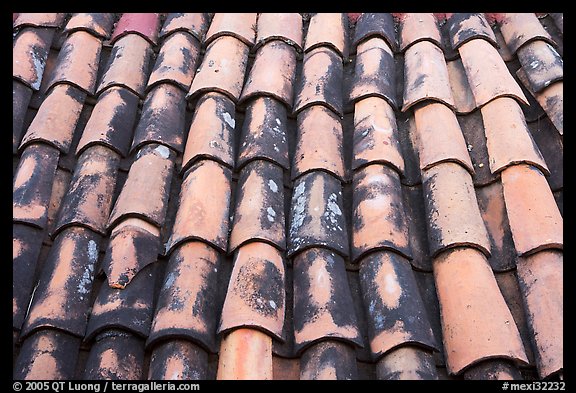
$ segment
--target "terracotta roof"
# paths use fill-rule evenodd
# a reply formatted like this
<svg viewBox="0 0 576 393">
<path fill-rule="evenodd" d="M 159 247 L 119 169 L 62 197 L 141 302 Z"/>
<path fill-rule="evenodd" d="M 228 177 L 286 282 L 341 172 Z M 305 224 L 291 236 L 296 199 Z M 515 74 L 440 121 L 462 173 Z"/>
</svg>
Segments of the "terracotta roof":
<svg viewBox="0 0 576 393">
<path fill-rule="evenodd" d="M 563 13 L 426 13 L 275 14 L 175 13 L 13 13 L 13 378 L 18 379 L 494 379 L 560 380 L 563 375 Z"/>
</svg>

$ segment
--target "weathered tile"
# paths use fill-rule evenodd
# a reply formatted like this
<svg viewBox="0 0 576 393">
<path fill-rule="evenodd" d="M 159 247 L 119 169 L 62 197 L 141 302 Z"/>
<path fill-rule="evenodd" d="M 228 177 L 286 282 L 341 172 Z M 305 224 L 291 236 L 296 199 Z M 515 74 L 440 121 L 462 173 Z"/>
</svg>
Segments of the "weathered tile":
<svg viewBox="0 0 576 393">
<path fill-rule="evenodd" d="M 64 33 L 69 34 L 76 31 L 86 31 L 98 38 L 105 40 L 110 37 L 116 17 L 114 13 L 74 13 L 67 22 L 63 30 Z"/>
<path fill-rule="evenodd" d="M 508 47 L 511 53 L 515 54 L 518 49 L 530 41 L 538 40 L 542 40 L 547 42 L 554 46 L 555 44 L 550 35 L 544 28 L 534 13 L 505 13 L 501 15 L 500 29 Z"/>
<path fill-rule="evenodd" d="M 465 115 L 457 115 L 458 122 L 466 143 L 467 150 L 473 165 L 474 170 L 473 181 L 475 186 L 482 186 L 497 181 L 499 174 L 493 174 L 490 169 L 488 152 L 486 144 L 486 140 L 484 126 L 481 111 L 476 110 Z"/>
<path fill-rule="evenodd" d="M 427 40 L 442 48 L 442 40 L 437 20 L 433 13 L 405 13 L 401 19 L 399 25 L 400 32 L 399 37 L 400 44 L 399 47 L 400 51 L 404 52 L 408 47 L 420 41 Z"/>
<path fill-rule="evenodd" d="M 529 82 L 529 90 L 534 94 L 539 93 L 544 89 L 553 83 L 563 79 L 563 60 L 556 50 L 547 42 L 542 40 L 538 40 L 529 43 L 519 48 L 517 53 L 519 61 L 523 68 Z"/>
<path fill-rule="evenodd" d="M 57 28 L 61 27 L 63 22 L 66 17 L 66 13 L 20 13 L 17 18 L 14 22 L 13 27 L 14 29 L 21 28 L 26 26 L 41 27 L 48 27 Z"/>
<path fill-rule="evenodd" d="M 408 230 L 410 249 L 412 258 L 410 262 L 417 271 L 432 272 L 432 259 L 429 251 L 430 249 L 428 238 L 428 224 L 425 209 L 425 201 L 422 184 L 413 186 L 407 186 L 403 185 L 402 189 L 403 203 L 406 214 L 406 221 L 408 226 Z"/>
<path fill-rule="evenodd" d="M 518 367 L 509 360 L 507 359 L 500 359 L 496 358 L 486 360 L 473 365 L 467 369 L 462 373 L 465 380 L 519 380 L 523 379 Z"/>
<path fill-rule="evenodd" d="M 347 20 L 345 15 L 341 13 L 315 13 L 310 19 L 305 40 L 304 51 L 306 53 L 316 48 L 325 47 L 332 49 L 342 58 L 348 58 L 348 53 Z"/>
<path fill-rule="evenodd" d="M 35 91 L 39 91 L 43 78 L 46 64 L 50 48 L 54 35 L 54 30 L 47 28 L 23 28 L 16 36 L 13 42 L 13 78 L 23 83 Z"/>
<path fill-rule="evenodd" d="M 300 361 L 300 380 L 354 380 L 358 379 L 358 371 L 354 351 L 354 347 L 348 343 L 336 340 L 326 340 L 313 344 L 302 353 Z"/>
<path fill-rule="evenodd" d="M 197 39 L 199 43 L 203 42 L 205 34 L 206 33 L 213 15 L 206 13 L 168 13 L 159 34 L 159 38 L 164 38 L 177 31 L 184 31 L 189 33 Z"/>
<path fill-rule="evenodd" d="M 82 377 L 87 380 L 114 380 L 118 381 L 143 380 L 144 356 L 145 358 L 143 340 L 129 333 L 121 331 L 110 331 L 99 337 L 91 347 Z"/>
<path fill-rule="evenodd" d="M 388 13 L 362 13 L 362 15 L 357 19 L 354 37 L 351 44 L 351 53 L 355 53 L 357 45 L 362 41 L 370 37 L 378 36 L 385 40 L 393 51 L 398 50 L 398 44 L 396 36 L 395 25 L 392 14 Z"/>
<path fill-rule="evenodd" d="M 473 93 L 468 80 L 461 58 L 457 58 L 446 63 L 448 71 L 450 85 L 455 104 L 454 111 L 459 114 L 468 114 L 476 109 L 476 105 Z"/>
<path fill-rule="evenodd" d="M 528 123 L 528 128 L 532 137 L 543 157 L 551 174 L 547 178 L 550 187 L 553 192 L 563 188 L 564 182 L 564 148 L 563 137 L 557 131 L 549 118 L 545 118 L 536 122 Z"/>
<path fill-rule="evenodd" d="M 136 34 L 147 40 L 152 45 L 156 45 L 160 20 L 160 13 L 123 13 L 115 25 L 113 34 L 109 42 L 113 45 L 121 38 L 131 34 Z"/>
<path fill-rule="evenodd" d="M 208 353 L 203 349 L 192 342 L 185 339 L 174 339 L 162 341 L 151 350 L 148 377 L 149 380 L 206 380 L 208 371 Z"/>
<path fill-rule="evenodd" d="M 433 357 L 431 352 L 414 345 L 406 345 L 394 349 L 387 354 L 383 356 L 376 366 L 376 370 L 377 378 L 381 380 L 438 380 L 437 372 Z"/>
<path fill-rule="evenodd" d="M 256 42 L 252 51 L 257 51 L 259 47 L 274 40 L 280 40 L 292 46 L 300 53 L 302 52 L 303 36 L 303 23 L 301 13 L 260 13 L 258 17 L 257 26 Z"/>
<path fill-rule="evenodd" d="M 215 13 L 210 24 L 210 26 L 205 36 L 204 45 L 207 46 L 216 39 L 223 36 L 230 36 L 242 42 L 249 47 L 253 45 L 255 41 L 258 13 Z"/>
<path fill-rule="evenodd" d="M 12 153 L 17 154 L 18 147 L 21 141 L 23 130 L 24 132 L 24 124 L 28 107 L 33 91 L 25 84 L 17 80 L 13 80 L 13 128 Z"/>
<path fill-rule="evenodd" d="M 482 13 L 453 13 L 447 21 L 449 34 L 453 50 L 457 50 L 462 45 L 470 40 L 479 39 L 483 39 L 490 43 L 497 48 L 497 42 L 493 31 L 488 22 Z"/>
<path fill-rule="evenodd" d="M 272 338 L 265 333 L 255 329 L 244 328 L 240 328 L 233 331 L 223 338 L 219 354 L 218 367 L 216 378 L 218 380 L 268 380 L 272 379 L 273 372 L 272 359 Z"/>
</svg>

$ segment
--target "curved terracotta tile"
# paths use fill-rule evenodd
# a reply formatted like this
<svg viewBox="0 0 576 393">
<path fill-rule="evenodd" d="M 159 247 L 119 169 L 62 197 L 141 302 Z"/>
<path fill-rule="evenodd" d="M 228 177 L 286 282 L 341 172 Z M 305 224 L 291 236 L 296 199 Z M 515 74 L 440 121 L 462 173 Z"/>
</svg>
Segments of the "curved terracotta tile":
<svg viewBox="0 0 576 393">
<path fill-rule="evenodd" d="M 48 209 L 51 195 L 52 187 L 59 158 L 59 152 L 51 146 L 41 143 L 37 143 L 29 146 L 22 152 L 14 178 L 13 183 L 13 202 L 12 206 L 13 222 L 25 223 L 41 229 L 46 228 L 48 216 Z"/>
<path fill-rule="evenodd" d="M 257 160 L 251 162 L 245 166 L 239 176 L 235 197 L 236 205 L 232 224 L 228 249 L 229 253 L 246 243 L 256 240 L 268 243 L 282 250 L 286 248 L 285 230 L 283 172 L 281 167 L 266 161 Z"/>
<path fill-rule="evenodd" d="M 518 255 L 528 255 L 544 249 L 563 249 L 563 219 L 559 211 L 545 177 L 537 168 L 524 164 L 519 164 L 508 167 L 501 172 L 502 185 L 506 208 L 514 242 Z"/>
<path fill-rule="evenodd" d="M 419 347 L 411 345 L 406 345 L 394 349 L 385 355 L 376 365 L 376 375 L 379 380 L 435 380 L 439 379 L 434 361 L 434 358 L 432 353 Z"/>
<path fill-rule="evenodd" d="M 152 45 L 156 45 L 158 36 L 158 32 L 160 20 L 160 13 L 124 13 L 116 23 L 114 29 L 110 42 L 112 45 L 121 38 L 131 34 L 135 34 L 139 35 L 146 40 Z"/>
<path fill-rule="evenodd" d="M 239 40 L 249 47 L 253 45 L 255 41 L 258 13 L 215 13 L 211 21 L 210 26 L 205 36 L 204 45 L 209 46 L 211 42 L 222 36 L 229 36 Z"/>
<path fill-rule="evenodd" d="M 438 350 L 439 346 L 433 333 L 429 319 L 414 275 L 409 261 L 395 252 L 383 251 L 373 253 L 363 258 L 360 264 L 360 283 L 364 306 L 366 311 L 370 349 L 375 360 L 401 346 L 408 344 L 414 344 L 429 351 Z"/>
<path fill-rule="evenodd" d="M 335 112 L 338 116 L 343 116 L 343 89 L 342 85 L 343 75 L 343 67 L 341 58 L 335 52 L 330 49 L 320 47 L 311 50 L 305 54 L 302 65 L 303 69 L 297 84 L 295 99 L 293 106 L 293 110 L 294 114 L 298 114 L 302 110 L 313 105 L 323 105 Z"/>
<path fill-rule="evenodd" d="M 500 29 L 508 47 L 511 53 L 515 54 L 518 49 L 529 42 L 537 40 L 542 40 L 547 42 L 553 46 L 557 46 L 548 32 L 544 28 L 534 13 L 505 13 L 501 16 Z"/>
<path fill-rule="evenodd" d="M 351 53 L 355 53 L 357 45 L 362 41 L 370 37 L 378 36 L 385 40 L 393 51 L 398 51 L 398 45 L 395 28 L 395 23 L 392 14 L 388 13 L 362 13 L 356 23 L 354 38 L 351 45 Z"/>
<path fill-rule="evenodd" d="M 409 242 L 408 226 L 403 204 L 400 179 L 398 173 L 384 165 L 376 164 L 364 167 L 356 172 L 353 178 L 352 223 L 352 262 L 357 262 L 363 255 L 377 250 L 388 249 L 396 251 L 407 258 L 411 258 L 411 252 Z"/>
<path fill-rule="evenodd" d="M 204 380 L 208 379 L 208 355 L 206 351 L 190 341 L 183 339 L 164 340 L 156 346 L 155 346 L 151 353 L 147 380 Z"/>
<path fill-rule="evenodd" d="M 174 165 L 175 153 L 165 146 L 158 144 L 147 144 L 138 151 L 136 158 L 129 170 L 128 176 L 118 197 L 109 218 L 107 227 L 111 228 L 124 218 L 131 216 L 139 217 L 159 227 L 164 225 Z"/>
<path fill-rule="evenodd" d="M 416 103 L 426 100 L 434 100 L 454 108 L 455 104 L 450 85 L 446 62 L 442 50 L 430 41 L 421 41 L 412 45 L 405 51 L 404 60 L 404 88 L 402 112 L 407 110 Z"/>
<path fill-rule="evenodd" d="M 453 13 L 447 20 L 447 27 L 453 50 L 457 50 L 460 46 L 469 41 L 475 39 L 482 39 L 486 40 L 496 48 L 498 47 L 497 41 L 493 31 L 488 22 L 482 13 Z"/>
<path fill-rule="evenodd" d="M 293 262 L 294 308 L 294 323 L 295 351 L 298 355 L 307 347 L 320 340 L 331 338 L 342 340 L 353 345 L 362 346 L 357 319 L 348 282 L 343 258 L 332 251 L 320 248 L 312 248 L 296 255 Z"/>
<path fill-rule="evenodd" d="M 437 20 L 433 13 L 405 13 L 399 26 L 400 30 L 399 39 L 400 43 L 399 48 L 402 53 L 411 45 L 420 41 L 427 40 L 442 48 L 442 40 Z"/>
<path fill-rule="evenodd" d="M 134 132 L 134 137 L 132 141 L 132 145 L 130 149 L 131 153 L 139 149 L 148 144 L 161 144 L 179 153 L 182 152 L 184 143 L 183 138 L 185 126 L 186 101 L 185 96 L 185 92 L 177 87 L 167 83 L 162 83 L 152 88 L 148 93 L 142 107 L 140 118 Z"/>
<path fill-rule="evenodd" d="M 559 81 L 549 86 L 539 93 L 536 96 L 537 101 L 543 108 L 559 133 L 563 136 L 563 81 Z"/>
<path fill-rule="evenodd" d="M 117 40 L 114 45 L 110 54 L 107 65 L 95 93 L 99 95 L 106 89 L 112 86 L 120 86 L 128 89 L 142 98 L 146 82 L 148 78 L 152 52 L 151 44 L 140 36 L 136 34 L 130 34 Z"/>
<path fill-rule="evenodd" d="M 467 149 L 467 145 L 456 116 L 452 109 L 441 103 L 432 102 L 414 109 L 414 114 L 416 126 L 416 143 L 418 150 L 420 165 L 420 169 L 424 171 L 442 162 L 454 162 L 460 165 L 473 175 L 475 171 Z"/>
<path fill-rule="evenodd" d="M 269 160 L 281 166 L 287 170 L 290 168 L 289 156 L 289 147 L 287 139 L 288 133 L 287 107 L 279 101 L 270 97 L 257 97 L 249 103 L 246 109 L 239 142 L 238 158 L 236 164 L 236 170 L 240 169 L 249 162 L 253 160 L 260 159 Z"/>
<path fill-rule="evenodd" d="M 100 144 L 113 150 L 123 157 L 127 156 L 135 125 L 138 111 L 139 97 L 127 89 L 120 87 L 111 87 L 103 92 L 99 97 L 89 118 L 84 128 L 83 132 L 76 149 L 76 154 L 80 155 L 89 147 Z"/>
<path fill-rule="evenodd" d="M 13 155 L 17 154 L 19 144 L 23 135 L 23 129 L 28 110 L 28 105 L 32 96 L 33 90 L 27 85 L 17 80 L 13 80 L 12 84 L 13 84 L 13 128 L 12 151 Z"/>
<path fill-rule="evenodd" d="M 23 342 L 19 355 L 14 365 L 13 376 L 14 380 L 70 380 L 74 378 L 79 351 L 81 339 L 55 329 L 47 329 L 36 333 Z"/>
<path fill-rule="evenodd" d="M 517 83 L 512 76 L 506 65 L 496 49 L 489 43 L 485 40 L 479 39 L 473 39 L 462 45 L 458 48 L 476 104 L 477 108 L 498 97 L 505 96 L 509 96 L 516 99 L 521 103 L 528 104 L 527 99 Z"/>
<path fill-rule="evenodd" d="M 483 253 L 486 257 L 490 257 L 490 242 L 486 228 L 480 213 L 472 180 L 470 175 L 463 167 L 458 164 L 448 162 L 436 165 L 423 172 L 423 189 L 425 197 L 424 203 L 428 222 L 428 236 L 431 256 L 434 257 L 447 248 L 462 246 L 472 247 Z"/>
<path fill-rule="evenodd" d="M 35 275 L 30 273 L 36 270 L 44 236 L 43 231 L 25 224 L 12 224 L 13 244 L 12 286 L 13 309 L 12 316 L 12 327 L 18 330 L 22 327 L 35 283 Z"/>
<path fill-rule="evenodd" d="M 156 261 L 160 250 L 160 230 L 151 224 L 138 218 L 130 218 L 123 221 L 112 230 L 104 259 L 102 265 L 107 277 L 108 284 L 111 288 L 124 289 L 141 270 L 150 264 Z"/>
<path fill-rule="evenodd" d="M 90 297 L 99 250 L 100 236 L 87 228 L 72 227 L 60 233 L 56 238 L 44 263 L 39 278 L 22 331 L 22 338 L 39 329 L 48 328 L 60 329 L 73 335 L 80 337 L 84 336 L 91 301 Z"/>
<path fill-rule="evenodd" d="M 272 353 L 272 338 L 264 333 L 254 329 L 239 328 L 229 333 L 226 337 L 222 339 L 219 353 L 218 368 L 216 378 L 218 380 L 270 380 L 273 376 Z"/>
<path fill-rule="evenodd" d="M 163 339 L 170 337 L 185 338 L 199 344 L 203 348 L 211 352 L 216 352 L 216 326 L 220 310 L 217 302 L 217 274 L 219 267 L 219 256 L 216 250 L 202 242 L 193 241 L 185 243 L 176 249 L 171 255 L 166 268 L 166 276 L 162 282 L 155 309 L 155 313 L 147 343 L 148 348 Z"/>
<path fill-rule="evenodd" d="M 344 256 L 349 255 L 349 243 L 343 205 L 342 188 L 340 181 L 334 177 L 322 171 L 312 171 L 295 180 L 291 203 L 289 226 L 288 253 L 289 257 L 310 247 L 326 247 Z"/>
<path fill-rule="evenodd" d="M 144 268 L 128 284 L 120 283 L 127 286 L 123 289 L 110 286 L 105 282 L 100 288 L 94 301 L 84 337 L 84 341 L 88 342 L 94 338 L 98 341 L 97 335 L 102 332 L 106 332 L 112 329 L 119 329 L 146 338 L 149 332 L 154 310 L 155 264 Z M 156 260 L 159 248 L 157 239 L 150 239 L 149 241 L 156 244 L 145 244 L 146 239 L 141 238 L 137 241 L 142 241 L 137 248 L 140 253 L 151 251 L 152 255 L 147 257 Z M 115 261 L 109 261 L 110 254 L 117 254 L 119 245 L 117 241 L 113 246 L 108 247 L 104 261 L 106 271 Z"/>
<path fill-rule="evenodd" d="M 294 152 L 292 169 L 291 173 L 292 179 L 314 170 L 324 170 L 342 180 L 346 176 L 344 163 L 343 150 L 343 133 L 341 121 L 338 116 L 324 106 L 318 105 L 313 105 L 300 112 L 297 117 L 297 144 Z"/>
<path fill-rule="evenodd" d="M 315 13 L 309 20 L 308 28 L 305 40 L 304 51 L 306 53 L 316 48 L 325 47 L 332 49 L 342 58 L 348 58 L 348 43 L 347 30 L 348 24 L 345 14 L 339 13 Z"/>
<path fill-rule="evenodd" d="M 402 185 L 402 192 L 404 199 L 403 203 L 406 214 L 406 220 L 408 224 L 408 231 L 410 248 L 412 253 L 412 258 L 410 262 L 416 271 L 427 272 L 432 272 L 432 259 L 430 253 L 430 248 L 428 242 L 428 226 L 424 203 L 424 197 L 422 184 L 411 186 Z"/>
<path fill-rule="evenodd" d="M 473 365 L 463 371 L 462 375 L 465 380 L 512 380 L 519 380 L 524 379 L 518 367 L 511 361 L 507 359 L 502 359 L 496 358 L 494 359 L 488 359 Z"/>
<path fill-rule="evenodd" d="M 395 108 L 398 106 L 396 94 L 396 70 L 393 52 L 385 41 L 379 38 L 371 38 L 364 41 L 357 46 L 357 51 L 354 74 L 349 98 L 353 102 L 372 96 L 376 96 L 384 98 Z"/>
<path fill-rule="evenodd" d="M 479 208 L 487 230 L 491 245 L 491 256 L 488 260 L 492 268 L 496 272 L 508 271 L 515 268 L 517 256 L 507 215 L 502 186 L 501 181 L 496 181 L 485 186 L 476 189 Z"/>
<path fill-rule="evenodd" d="M 94 342 L 87 357 L 82 376 L 84 380 L 117 380 L 126 381 L 143 379 L 143 371 L 145 356 L 144 351 L 143 340 L 132 335 L 121 331 L 114 331 Z"/>
<path fill-rule="evenodd" d="M 60 209 L 61 203 L 66 193 L 67 193 L 72 173 L 61 167 L 57 167 L 56 170 L 53 181 L 50 199 L 48 206 L 47 217 L 47 224 L 46 226 L 48 233 L 52 233 L 58 213 Z"/>
<path fill-rule="evenodd" d="M 291 46 L 284 42 L 276 40 L 268 43 L 260 48 L 256 53 L 254 62 L 244 85 L 239 101 L 240 105 L 255 97 L 265 96 L 269 96 L 279 100 L 291 109 L 293 101 L 293 87 L 296 75 L 296 51 Z"/>
<path fill-rule="evenodd" d="M 49 52 L 54 34 L 54 30 L 46 28 L 24 28 L 15 37 L 13 43 L 13 78 L 25 84 L 35 91 L 40 89 Z"/>
<path fill-rule="evenodd" d="M 476 102 L 465 71 L 461 58 L 457 58 L 446 63 L 448 71 L 449 81 L 454 101 L 454 111 L 458 114 L 468 114 L 476 109 Z"/>
<path fill-rule="evenodd" d="M 112 201 L 120 159 L 118 154 L 105 147 L 97 145 L 86 149 L 78 159 L 67 193 L 64 197 L 52 236 L 54 236 L 64 228 L 70 226 L 78 225 L 86 227 L 103 235 L 106 233 L 106 223 L 112 207 Z"/>
<path fill-rule="evenodd" d="M 235 255 L 234 264 L 228 286 L 217 333 L 221 334 L 235 328 L 244 327 L 256 328 L 269 334 L 274 338 L 283 341 L 282 332 L 286 302 L 285 279 L 283 255 L 278 249 L 267 244 L 259 242 L 254 242 L 240 247 Z"/>
<path fill-rule="evenodd" d="M 235 116 L 236 111 L 234 102 L 227 96 L 219 93 L 214 93 L 208 92 L 200 97 L 196 105 L 196 109 L 191 123 L 182 160 L 181 173 L 199 160 L 207 158 L 214 160 L 230 168 L 234 168 L 234 139 L 236 123 Z"/>
<path fill-rule="evenodd" d="M 521 163 L 531 164 L 539 168 L 545 174 L 549 176 L 550 172 L 528 129 L 521 107 L 514 99 L 507 97 L 500 97 L 486 104 L 481 109 L 489 158 L 489 162 L 492 173 L 497 173 L 509 166 Z"/>
<path fill-rule="evenodd" d="M 20 144 L 19 150 L 22 151 L 25 146 L 37 142 L 42 142 L 47 143 L 59 149 L 65 155 L 70 147 L 83 106 L 86 95 L 87 94 L 69 85 L 60 85 L 55 87 L 50 91 L 37 112 Z"/>
<path fill-rule="evenodd" d="M 187 33 L 178 31 L 171 34 L 163 41 L 147 84 L 147 90 L 158 84 L 167 82 L 172 83 L 179 87 L 185 92 L 187 92 L 193 80 L 200 54 L 201 47 L 200 42 Z"/>
<path fill-rule="evenodd" d="M 301 355 L 300 362 L 300 380 L 354 380 L 358 379 L 358 374 L 355 351 L 353 346 L 343 342 L 335 340 L 325 340 L 312 345 Z"/>
<path fill-rule="evenodd" d="M 524 298 L 524 302 L 529 328 L 531 332 L 530 336 L 535 353 L 536 364 L 540 378 L 546 378 L 563 370 L 564 364 L 563 340 L 564 334 L 563 281 L 563 253 L 555 250 L 545 250 L 529 256 L 520 258 L 518 262 L 517 270 L 519 285 Z"/>
<path fill-rule="evenodd" d="M 200 66 L 197 70 L 187 95 L 187 99 L 192 99 L 207 92 L 218 92 L 226 95 L 236 103 L 241 93 L 248 61 L 248 57 L 249 47 L 241 41 L 233 37 L 227 36 L 223 36 L 213 40 L 207 48 L 202 62 Z"/>
<path fill-rule="evenodd" d="M 354 108 L 354 129 L 353 140 L 352 169 L 357 170 L 363 166 L 375 163 L 381 163 L 390 166 L 396 170 L 402 175 L 404 174 L 405 166 L 403 155 L 400 146 L 398 136 L 398 129 L 394 109 L 387 101 L 379 97 L 369 97 L 356 102 Z"/>
<path fill-rule="evenodd" d="M 495 23 L 492 27 L 494 34 L 496 38 L 497 46 L 498 51 L 503 60 L 507 63 L 515 59 L 515 54 L 512 54 L 508 48 L 505 41 L 500 29 L 498 25 Z M 485 13 L 486 19 L 488 20 L 488 13 Z"/>
<path fill-rule="evenodd" d="M 519 60 L 524 70 L 529 82 L 529 90 L 533 93 L 539 93 L 548 86 L 555 82 L 559 81 L 563 79 L 563 60 L 556 50 L 548 42 L 541 40 L 536 40 L 525 45 L 518 49 L 517 54 Z"/>
<path fill-rule="evenodd" d="M 164 38 L 177 31 L 184 31 L 189 33 L 197 39 L 201 43 L 203 42 L 205 34 L 209 26 L 212 16 L 208 13 L 168 13 L 159 34 L 159 38 Z"/>
<path fill-rule="evenodd" d="M 177 211 L 171 235 L 166 244 L 166 252 L 170 252 L 175 246 L 188 239 L 200 239 L 223 251 L 227 251 L 229 223 L 229 214 L 231 194 L 231 171 L 212 160 L 201 160 L 195 164 L 185 173 L 180 192 Z"/>
<path fill-rule="evenodd" d="M 66 13 L 20 13 L 17 18 L 13 25 L 13 29 L 21 28 L 26 26 L 39 27 L 46 27 L 59 28 L 65 19 L 66 17 Z"/>
<path fill-rule="evenodd" d="M 116 18 L 115 13 L 76 13 L 71 16 L 63 30 L 63 33 L 68 34 L 77 31 L 86 31 L 98 38 L 105 40 L 109 38 Z"/>
<path fill-rule="evenodd" d="M 302 52 L 303 36 L 303 23 L 301 13 L 260 13 L 258 17 L 257 26 L 256 42 L 252 51 L 256 51 L 263 45 L 274 40 L 280 40 L 292 46 L 300 53 Z"/>
<path fill-rule="evenodd" d="M 524 365 L 528 362 L 518 330 L 513 317 L 502 296 L 492 271 L 483 254 L 472 248 L 458 248 L 441 253 L 434 261 L 434 274 L 440 307 L 443 337 L 448 373 L 459 374 L 466 368 L 487 358 L 498 358 L 509 359 Z"/>
</svg>

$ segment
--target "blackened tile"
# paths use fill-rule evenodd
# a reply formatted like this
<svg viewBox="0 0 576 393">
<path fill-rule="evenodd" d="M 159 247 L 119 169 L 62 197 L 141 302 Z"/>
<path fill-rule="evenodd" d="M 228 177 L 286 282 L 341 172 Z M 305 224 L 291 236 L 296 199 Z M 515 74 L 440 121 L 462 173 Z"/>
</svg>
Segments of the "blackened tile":
<svg viewBox="0 0 576 393">
<path fill-rule="evenodd" d="M 192 342 L 185 339 L 172 339 L 163 341 L 153 348 L 151 352 L 148 379 L 151 380 L 204 380 L 208 379 L 208 353 L 203 349 Z"/>
<path fill-rule="evenodd" d="M 500 28 L 503 36 L 510 51 L 515 54 L 518 49 L 525 44 L 531 41 L 538 40 L 546 41 L 552 45 L 556 45 L 549 34 L 544 28 L 534 13 L 506 13 L 502 15 L 502 19 L 500 23 Z"/>
<path fill-rule="evenodd" d="M 32 93 L 32 89 L 23 83 L 17 80 L 13 80 L 13 137 L 12 150 L 13 154 L 16 154 L 23 135 L 25 118 Z"/>
<path fill-rule="evenodd" d="M 362 15 L 357 19 L 354 37 L 351 46 L 351 53 L 354 53 L 358 44 L 369 37 L 378 36 L 385 40 L 394 52 L 398 49 L 398 45 L 394 20 L 391 13 L 362 13 Z"/>
<path fill-rule="evenodd" d="M 507 359 L 499 359 L 495 358 L 486 360 L 473 365 L 462 373 L 465 380 L 518 380 L 523 379 L 517 366 Z"/>
<path fill-rule="evenodd" d="M 159 34 L 159 38 L 164 38 L 170 34 L 179 31 L 184 31 L 189 33 L 196 38 L 199 42 L 203 42 L 205 34 L 208 28 L 212 18 L 212 15 L 208 13 L 168 13 Z"/>
<path fill-rule="evenodd" d="M 50 47 L 54 34 L 54 30 L 46 28 L 24 28 L 16 35 L 13 45 L 13 77 L 36 91 L 40 89 L 43 78 Z"/>
<path fill-rule="evenodd" d="M 382 357 L 376 366 L 376 374 L 378 379 L 383 380 L 437 380 L 438 376 L 432 353 L 429 351 L 418 346 L 410 345 L 406 345 L 394 349 Z"/>
<path fill-rule="evenodd" d="M 109 38 L 112 31 L 113 26 L 115 22 L 116 16 L 114 13 L 76 13 L 71 16 L 63 30 L 65 33 L 69 34 L 75 31 L 86 31 L 98 38 L 105 40 Z"/>
<path fill-rule="evenodd" d="M 555 49 L 547 42 L 542 40 L 538 40 L 529 43 L 519 48 L 517 53 L 520 63 L 523 67 L 530 85 L 529 89 L 533 94 L 538 93 L 548 86 L 557 81 L 562 80 L 563 76 L 563 60 Z"/>
<path fill-rule="evenodd" d="M 302 355 L 300 361 L 300 380 L 354 380 L 358 379 L 358 373 L 354 349 L 352 346 L 347 343 L 333 340 L 326 340 L 311 345 Z"/>
<path fill-rule="evenodd" d="M 462 45 L 467 42 L 474 39 L 482 39 L 486 40 L 497 48 L 498 45 L 493 30 L 482 13 L 453 13 L 447 21 L 447 26 L 451 41 L 452 47 L 455 51 Z"/>
<path fill-rule="evenodd" d="M 549 118 L 544 118 L 539 121 L 528 123 L 528 128 L 533 139 L 537 145 L 548 167 L 550 175 L 546 177 L 552 191 L 560 190 L 563 186 L 563 175 L 564 163 L 563 156 L 564 148 L 562 136 L 558 133 Z"/>
</svg>

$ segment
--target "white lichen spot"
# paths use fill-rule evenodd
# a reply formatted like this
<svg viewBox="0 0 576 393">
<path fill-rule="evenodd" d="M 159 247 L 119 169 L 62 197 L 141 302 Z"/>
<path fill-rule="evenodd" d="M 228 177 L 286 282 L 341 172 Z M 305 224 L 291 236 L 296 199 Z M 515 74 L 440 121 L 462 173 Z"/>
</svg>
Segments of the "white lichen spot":
<svg viewBox="0 0 576 393">
<path fill-rule="evenodd" d="M 169 148 L 163 145 L 159 145 L 154 149 L 161 157 L 166 158 L 168 158 L 170 154 L 170 152 Z"/>
<path fill-rule="evenodd" d="M 473 148 L 474 147 L 470 144 L 467 145 L 467 149 L 470 153 L 471 152 Z"/>
<path fill-rule="evenodd" d="M 89 260 L 91 264 L 95 264 L 97 262 L 98 256 L 98 248 L 97 243 L 93 240 L 89 240 L 88 245 L 88 254 Z"/>
<path fill-rule="evenodd" d="M 31 84 L 31 87 L 35 90 L 39 90 L 41 83 L 42 79 L 41 77 L 43 74 L 45 66 L 45 62 L 42 56 L 41 56 L 34 50 L 31 51 L 32 62 L 35 70 L 35 74 L 37 77 L 35 81 Z"/>
<path fill-rule="evenodd" d="M 268 212 L 267 218 L 270 222 L 274 222 L 276 215 L 276 213 L 272 207 L 268 207 L 267 210 L 267 214 Z"/>
<path fill-rule="evenodd" d="M 273 149 L 277 152 L 279 152 L 280 151 L 276 144 L 273 144 Z"/>
<path fill-rule="evenodd" d="M 275 302 L 272 300 L 270 300 L 269 303 L 270 307 L 271 307 L 275 310 L 277 306 Z"/>
<path fill-rule="evenodd" d="M 369 131 L 367 130 L 366 130 L 360 134 L 364 137 L 368 135 Z"/>
<path fill-rule="evenodd" d="M 230 127 L 235 128 L 235 120 L 228 112 L 224 112 L 223 114 L 223 118 L 224 120 Z"/>
<path fill-rule="evenodd" d="M 176 276 L 174 272 L 170 272 L 167 276 L 164 285 L 164 289 L 168 289 L 173 286 L 174 283 L 176 279 Z"/>
<path fill-rule="evenodd" d="M 305 218 L 305 209 L 306 199 L 304 194 L 305 192 L 305 183 L 301 182 L 298 186 L 294 188 L 294 192 L 292 198 L 292 221 L 290 225 L 290 232 L 291 236 L 295 235 L 300 227 L 302 226 Z M 296 243 L 297 238 L 292 240 Z"/>
<path fill-rule="evenodd" d="M 88 294 L 90 293 L 93 276 L 94 270 L 94 263 L 88 263 L 85 268 L 78 284 L 77 288 L 77 292 L 81 294 Z"/>
<path fill-rule="evenodd" d="M 275 119 L 275 120 L 278 125 L 281 125 L 281 120 L 278 118 Z"/>
<path fill-rule="evenodd" d="M 271 191 L 275 193 L 278 191 L 278 185 L 274 182 L 275 181 L 271 179 L 268 181 L 268 185 Z"/>
</svg>

